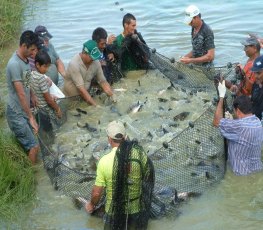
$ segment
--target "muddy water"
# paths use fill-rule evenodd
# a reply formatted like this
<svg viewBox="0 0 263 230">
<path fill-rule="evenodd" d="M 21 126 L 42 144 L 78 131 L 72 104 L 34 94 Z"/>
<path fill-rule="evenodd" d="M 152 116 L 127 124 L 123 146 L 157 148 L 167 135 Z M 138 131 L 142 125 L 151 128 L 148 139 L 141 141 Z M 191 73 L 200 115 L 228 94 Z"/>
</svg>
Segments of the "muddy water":
<svg viewBox="0 0 263 230">
<path fill-rule="evenodd" d="M 119 1 L 119 5 L 112 1 L 92 1 L 70 0 L 62 2 L 53 0 L 38 0 L 33 3 L 26 14 L 25 29 L 32 29 L 39 24 L 45 24 L 53 36 L 52 41 L 66 66 L 73 55 L 80 51 L 83 43 L 90 38 L 93 29 L 99 26 L 105 27 L 109 33 L 119 34 L 121 30 L 121 18 L 125 13 L 130 12 L 136 15 L 138 23 L 138 27 L 150 47 L 154 47 L 161 53 L 169 57 L 177 58 L 190 50 L 190 29 L 181 22 L 184 18 L 182 11 L 188 4 L 193 3 L 198 5 L 206 22 L 213 28 L 215 34 L 216 52 L 215 65 L 225 65 L 228 61 L 235 62 L 239 61 L 244 63 L 246 59 L 240 41 L 250 32 L 261 33 L 261 23 L 257 23 L 262 13 L 261 1 L 257 0 L 247 1 L 220 1 L 216 0 L 210 1 L 171 1 L 167 0 L 155 2 L 149 0 L 141 1 Z M 252 229 L 262 229 L 263 217 L 263 195 L 262 188 L 263 184 L 262 173 L 245 177 L 234 176 L 228 168 L 224 181 L 197 199 L 193 200 L 185 206 L 181 215 L 174 220 L 163 219 L 149 222 L 149 229 Z M 33 209 L 30 213 L 30 218 L 21 223 L 17 223 L 19 229 L 102 229 L 103 225 L 101 220 L 87 215 L 82 211 L 76 210 L 69 199 L 53 189 L 44 170 L 40 167 L 37 175 L 38 181 L 38 199 Z M 201 105 L 196 101 L 195 109 Z"/>
</svg>

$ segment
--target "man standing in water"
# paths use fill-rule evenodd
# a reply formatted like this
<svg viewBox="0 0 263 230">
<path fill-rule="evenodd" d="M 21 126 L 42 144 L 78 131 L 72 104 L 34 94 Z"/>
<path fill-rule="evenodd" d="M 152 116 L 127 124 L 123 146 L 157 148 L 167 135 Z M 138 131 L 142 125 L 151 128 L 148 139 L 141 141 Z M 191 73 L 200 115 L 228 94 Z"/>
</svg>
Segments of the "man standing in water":
<svg viewBox="0 0 263 230">
<path fill-rule="evenodd" d="M 238 85 L 231 84 L 231 82 L 226 82 L 226 86 L 233 92 L 238 96 L 243 95 L 251 96 L 252 88 L 253 85 L 256 79 L 255 74 L 251 69 L 253 65 L 255 59 L 260 56 L 260 48 L 261 50 L 260 44 L 256 38 L 255 38 L 250 37 L 241 42 L 241 44 L 244 45 L 244 50 L 248 59 L 243 69 L 241 65 L 236 66 L 237 79 L 238 77 L 240 81 L 240 84 Z"/>
<path fill-rule="evenodd" d="M 135 16 L 129 13 L 127 13 L 123 18 L 122 24 L 124 29 L 122 33 L 116 37 L 116 39 L 113 43 L 113 50 L 114 54 L 118 60 L 121 64 L 121 71 L 129 71 L 143 69 L 147 69 L 149 64 L 148 59 L 148 52 L 149 50 L 141 34 L 137 32 L 136 27 L 137 25 Z"/>
<path fill-rule="evenodd" d="M 135 142 L 126 141 L 126 133 L 124 125 L 119 121 L 113 121 L 107 125 L 106 132 L 108 136 L 108 141 L 112 148 L 111 152 L 102 157 L 98 163 L 96 180 L 92 190 L 91 199 L 85 206 L 87 212 L 92 213 L 99 202 L 105 189 L 106 191 L 106 203 L 104 220 L 105 224 L 104 229 L 133 229 L 142 230 L 147 229 L 153 189 L 154 183 L 154 171 L 152 163 L 142 148 Z"/>
<path fill-rule="evenodd" d="M 38 132 L 38 126 L 34 117 L 30 109 L 30 98 L 34 105 L 36 100 L 34 95 L 30 88 L 31 75 L 31 71 L 28 59 L 35 51 L 39 40 L 37 35 L 32 31 L 24 31 L 20 38 L 20 42 L 18 50 L 13 54 L 9 61 L 7 65 L 6 71 L 6 75 L 8 87 L 8 99 L 6 113 L 6 117 L 8 124 L 10 128 L 14 133 L 16 137 L 21 144 L 28 153 L 29 158 L 34 165 L 37 160 L 37 154 L 39 150 L 39 146 L 34 134 Z"/>
<path fill-rule="evenodd" d="M 192 40 L 192 50 L 187 54 L 180 59 L 181 62 L 187 64 L 193 63 L 194 64 L 206 66 L 211 66 L 214 59 L 215 54 L 214 35 L 212 30 L 201 18 L 201 14 L 198 8 L 194 5 L 191 5 L 186 8 L 185 13 L 185 22 L 186 24 L 191 26 L 192 28 L 191 36 Z"/>
<path fill-rule="evenodd" d="M 263 140 L 263 130 L 262 125 L 260 121 L 256 116 L 252 114 L 252 104 L 250 98 L 247 96 L 243 95 L 236 98 L 233 103 L 234 114 L 236 119 L 231 119 L 223 118 L 223 103 L 226 91 L 225 82 L 223 79 L 222 83 L 219 81 L 218 88 L 219 96 L 220 98 L 216 109 L 213 122 L 214 126 L 218 127 L 221 133 L 228 141 L 228 158 L 233 171 L 237 175 L 245 175 L 262 170 L 263 167 L 261 159 L 261 152 Z"/>
</svg>

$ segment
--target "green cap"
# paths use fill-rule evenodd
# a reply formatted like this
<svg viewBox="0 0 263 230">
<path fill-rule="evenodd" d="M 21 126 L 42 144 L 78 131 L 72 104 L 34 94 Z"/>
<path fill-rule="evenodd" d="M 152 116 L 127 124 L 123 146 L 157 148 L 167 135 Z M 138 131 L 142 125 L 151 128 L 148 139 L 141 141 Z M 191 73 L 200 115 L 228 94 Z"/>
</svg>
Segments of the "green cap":
<svg viewBox="0 0 263 230">
<path fill-rule="evenodd" d="M 92 40 L 90 40 L 86 41 L 83 45 L 83 50 L 94 60 L 99 60 L 102 55 L 100 51 L 97 46 L 97 43 L 96 42 Z"/>
</svg>

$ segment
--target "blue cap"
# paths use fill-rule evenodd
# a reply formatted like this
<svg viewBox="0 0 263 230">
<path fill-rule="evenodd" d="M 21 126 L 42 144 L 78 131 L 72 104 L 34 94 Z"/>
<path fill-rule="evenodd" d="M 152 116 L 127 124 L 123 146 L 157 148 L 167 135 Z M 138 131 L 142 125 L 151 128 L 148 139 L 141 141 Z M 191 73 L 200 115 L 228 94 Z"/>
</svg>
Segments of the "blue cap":
<svg viewBox="0 0 263 230">
<path fill-rule="evenodd" d="M 258 72 L 263 71 L 263 55 L 260 55 L 262 56 L 257 57 L 254 62 L 253 65 L 253 67 L 251 69 L 252 72 Z"/>
</svg>

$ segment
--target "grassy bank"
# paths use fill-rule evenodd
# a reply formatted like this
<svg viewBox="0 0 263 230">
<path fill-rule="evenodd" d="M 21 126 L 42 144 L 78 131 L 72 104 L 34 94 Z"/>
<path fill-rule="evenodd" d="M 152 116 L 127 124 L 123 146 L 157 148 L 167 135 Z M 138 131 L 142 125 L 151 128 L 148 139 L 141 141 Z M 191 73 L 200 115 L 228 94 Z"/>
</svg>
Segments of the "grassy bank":
<svg viewBox="0 0 263 230">
<path fill-rule="evenodd" d="M 5 103 L 7 96 L 7 91 L 5 71 L 6 65 L 11 55 L 18 46 L 18 41 L 21 31 L 21 27 L 23 20 L 23 11 L 25 6 L 25 1 L 17 0 L 0 0 L 0 88 L 1 86 L 0 95 L 0 123 L 1 127 L 0 134 L 0 223 L 5 220 L 10 223 L 11 223 L 23 213 L 27 204 L 34 199 L 36 190 L 35 183 L 35 178 L 32 166 L 25 153 L 10 132 L 3 128 L 7 125 L 5 119 L 3 116 L 5 108 Z"/>
<path fill-rule="evenodd" d="M 20 0 L 0 0 L 0 47 L 2 48 L 6 46 L 18 36 L 20 31 L 21 25 L 23 18 L 23 8 L 22 1 Z"/>
<path fill-rule="evenodd" d="M 0 172 L 0 219 L 11 221 L 18 217 L 25 204 L 30 201 L 35 197 L 35 185 L 34 172 L 31 163 L 21 147 L 16 141 L 14 137 L 9 133 L 5 133 L 2 131 L 0 131 Z"/>
</svg>

